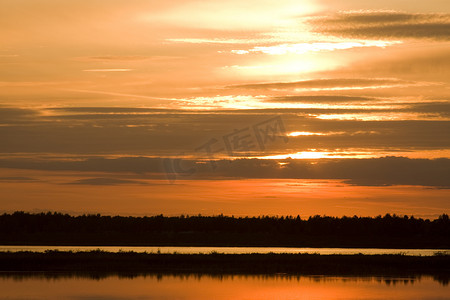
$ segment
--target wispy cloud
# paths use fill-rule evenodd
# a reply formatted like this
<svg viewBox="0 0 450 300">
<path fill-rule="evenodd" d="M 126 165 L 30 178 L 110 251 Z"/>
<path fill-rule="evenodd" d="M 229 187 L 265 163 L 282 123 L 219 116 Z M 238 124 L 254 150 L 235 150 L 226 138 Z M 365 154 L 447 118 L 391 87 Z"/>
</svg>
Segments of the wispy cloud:
<svg viewBox="0 0 450 300">
<path fill-rule="evenodd" d="M 317 119 L 330 120 L 340 120 L 375 121 L 397 121 L 406 120 L 441 121 L 450 121 L 450 118 L 439 113 L 425 113 L 403 112 L 387 112 L 377 113 L 371 112 L 369 113 L 328 113 L 316 115 Z"/>
<path fill-rule="evenodd" d="M 0 81 L 0 87 L 31 87 L 50 86 L 61 85 L 73 83 L 74 82 L 64 81 Z"/>
<path fill-rule="evenodd" d="M 128 69 L 122 68 L 124 69 L 119 68 L 115 69 L 87 69 L 82 71 L 89 72 L 128 72 L 134 70 L 132 69 Z"/>
<path fill-rule="evenodd" d="M 169 38 L 171 39 L 166 39 L 166 41 L 177 43 L 184 43 L 203 44 L 247 44 L 252 43 L 261 42 L 261 39 L 243 39 L 223 38 Z"/>
<path fill-rule="evenodd" d="M 124 55 L 106 55 L 102 56 L 95 56 L 85 57 L 83 58 L 88 60 L 103 61 L 135 61 L 144 60 L 152 58 L 152 57 L 143 56 L 131 55 L 128 56 Z"/>
<path fill-rule="evenodd" d="M 269 102 L 292 103 L 329 103 L 364 102 L 376 100 L 375 98 L 371 97 L 356 96 L 336 95 L 299 95 L 297 96 L 283 96 L 273 97 L 266 100 Z"/>
<path fill-rule="evenodd" d="M 135 180 L 130 180 L 111 178 L 105 178 L 101 177 L 103 178 L 94 178 L 80 179 L 69 183 L 67 184 L 84 185 L 92 185 L 99 186 L 97 185 L 104 186 L 119 185 L 128 184 L 126 185 L 133 184 L 144 184 L 146 183 L 141 181 Z"/>
<path fill-rule="evenodd" d="M 11 182 L 33 182 L 38 181 L 37 179 L 29 177 L 18 176 L 14 176 L 12 177 L 0 177 L 0 181 Z"/>
<path fill-rule="evenodd" d="M 306 80 L 291 82 L 284 82 L 262 83 L 227 86 L 227 88 L 254 89 L 297 89 L 320 90 L 337 90 L 354 89 L 377 88 L 389 87 L 408 86 L 414 85 L 433 84 L 431 83 L 422 83 L 392 78 L 374 78 L 370 79 L 360 78 L 339 78 L 335 79 L 318 79 Z"/>
<path fill-rule="evenodd" d="M 148 96 L 144 95 L 131 94 L 123 93 L 112 92 L 104 91 L 91 90 L 73 89 L 63 89 L 66 91 L 77 92 L 81 93 L 96 94 L 114 96 L 124 97 L 137 98 L 147 99 L 158 100 L 173 100 L 173 99 L 157 97 Z"/>
</svg>

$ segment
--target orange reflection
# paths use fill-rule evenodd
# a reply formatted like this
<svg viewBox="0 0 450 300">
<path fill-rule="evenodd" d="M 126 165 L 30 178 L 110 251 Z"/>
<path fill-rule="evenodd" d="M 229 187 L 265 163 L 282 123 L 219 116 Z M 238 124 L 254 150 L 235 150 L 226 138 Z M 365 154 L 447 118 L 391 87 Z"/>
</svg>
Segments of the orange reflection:
<svg viewBox="0 0 450 300">
<path fill-rule="evenodd" d="M 7 276 L 0 281 L 2 296 L 9 298 L 66 299 L 145 299 L 149 298 L 154 299 L 245 299 L 250 300 L 281 299 L 323 299 L 327 300 L 348 299 L 370 299 L 374 300 L 389 299 L 401 300 L 412 299 L 443 299 L 447 294 L 447 287 L 441 285 L 431 277 L 426 276 L 417 278 L 413 277 L 398 278 L 386 277 L 343 277 L 323 276 L 255 275 L 251 276 L 241 275 L 227 275 L 213 276 L 200 274 L 175 276 L 147 274 L 148 275 L 128 278 L 120 278 L 113 276 L 97 280 L 82 277 L 62 278 L 47 281 L 44 276 L 24 277 L 21 281 Z"/>
</svg>

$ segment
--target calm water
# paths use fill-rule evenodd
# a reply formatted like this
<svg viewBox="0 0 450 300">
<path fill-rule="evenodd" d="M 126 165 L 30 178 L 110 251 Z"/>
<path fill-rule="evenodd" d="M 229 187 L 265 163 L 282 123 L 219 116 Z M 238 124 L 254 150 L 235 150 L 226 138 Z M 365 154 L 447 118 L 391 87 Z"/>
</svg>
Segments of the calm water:
<svg viewBox="0 0 450 300">
<path fill-rule="evenodd" d="M 401 254 L 419 256 L 431 256 L 437 253 L 443 253 L 450 254 L 450 250 L 426 249 L 369 249 L 347 248 L 291 248 L 269 247 L 132 247 L 110 246 L 97 247 L 93 246 L 86 247 L 80 246 L 0 246 L 0 251 L 4 252 L 9 251 L 13 252 L 24 251 L 43 252 L 47 250 L 74 251 L 88 251 L 100 249 L 104 251 L 115 252 L 123 251 L 146 252 L 177 253 L 184 254 L 207 253 L 215 252 L 228 254 L 261 253 L 317 253 L 322 255 L 337 254 L 363 254 L 367 255 L 380 254 Z"/>
<path fill-rule="evenodd" d="M 128 277 L 111 276 L 107 277 L 79 277 L 61 274 L 57 275 L 52 275 L 40 273 L 32 274 L 28 273 L 12 274 L 0 273 L 0 299 L 137 299 L 184 299 L 188 300 L 195 299 L 261 299 L 369 299 L 373 300 L 382 299 L 449 299 L 450 289 L 447 284 L 426 276 L 398 278 L 392 277 L 343 277 L 321 276 L 285 276 L 281 275 L 265 276 L 230 275 L 224 276 L 194 275 L 151 275 Z"/>
</svg>

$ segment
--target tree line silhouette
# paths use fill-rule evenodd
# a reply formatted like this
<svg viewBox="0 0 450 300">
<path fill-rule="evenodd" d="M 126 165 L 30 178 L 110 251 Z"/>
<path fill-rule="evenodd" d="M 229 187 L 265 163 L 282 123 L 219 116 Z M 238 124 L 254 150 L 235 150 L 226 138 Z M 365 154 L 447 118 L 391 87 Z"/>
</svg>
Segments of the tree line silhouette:
<svg viewBox="0 0 450 300">
<path fill-rule="evenodd" d="M 0 215 L 0 245 L 100 245 L 205 246 L 276 246 L 299 247 L 363 247 L 386 248 L 435 248 L 446 249 L 450 248 L 450 223 L 448 215 L 444 214 L 433 220 L 405 216 L 389 215 L 374 217 L 342 217 L 316 216 L 303 219 L 298 216 L 281 216 L 237 217 L 220 215 L 216 216 L 178 216 L 172 217 L 160 215 L 156 216 L 137 217 L 90 215 L 73 216 L 54 212 L 32 214 L 24 212 L 17 212 Z"/>
</svg>

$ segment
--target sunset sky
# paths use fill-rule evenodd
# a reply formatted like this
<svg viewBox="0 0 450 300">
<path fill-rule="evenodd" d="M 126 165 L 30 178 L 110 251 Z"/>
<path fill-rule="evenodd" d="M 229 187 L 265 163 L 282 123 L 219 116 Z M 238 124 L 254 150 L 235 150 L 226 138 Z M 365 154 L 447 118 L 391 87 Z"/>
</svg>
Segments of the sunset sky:
<svg viewBox="0 0 450 300">
<path fill-rule="evenodd" d="M 36 212 L 51 210 L 75 214 L 90 213 L 138 215 L 220 214 L 233 215 L 350 215 L 373 216 L 387 213 L 432 218 L 450 211 L 450 0 L 411 1 L 399 0 L 281 0 L 209 1 L 99 0 L 0 0 L 0 213 L 21 210 Z"/>
</svg>

